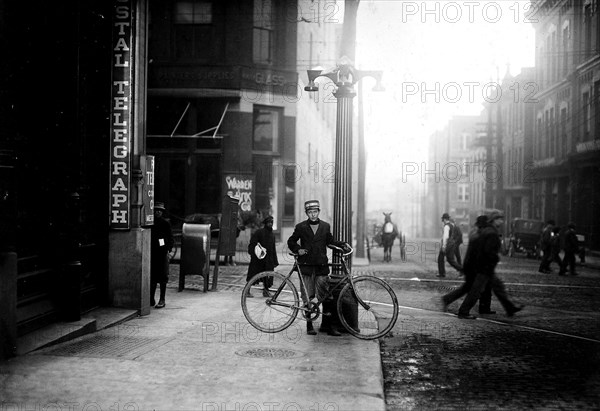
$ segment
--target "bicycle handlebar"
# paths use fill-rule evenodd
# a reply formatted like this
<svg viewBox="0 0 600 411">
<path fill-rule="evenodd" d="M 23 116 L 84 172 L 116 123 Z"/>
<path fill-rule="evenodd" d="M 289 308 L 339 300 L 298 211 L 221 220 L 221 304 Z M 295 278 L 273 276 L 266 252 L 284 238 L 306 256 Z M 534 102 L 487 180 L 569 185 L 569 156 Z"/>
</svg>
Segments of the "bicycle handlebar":
<svg viewBox="0 0 600 411">
<path fill-rule="evenodd" d="M 354 250 L 348 243 L 344 243 L 345 247 L 350 251 L 344 252 L 344 248 L 331 244 L 327 245 L 327 247 L 335 251 L 337 251 L 342 252 L 342 256 L 346 256 L 351 255 L 354 251 Z M 289 255 L 292 256 L 297 257 L 300 255 L 297 253 L 290 252 Z"/>
</svg>

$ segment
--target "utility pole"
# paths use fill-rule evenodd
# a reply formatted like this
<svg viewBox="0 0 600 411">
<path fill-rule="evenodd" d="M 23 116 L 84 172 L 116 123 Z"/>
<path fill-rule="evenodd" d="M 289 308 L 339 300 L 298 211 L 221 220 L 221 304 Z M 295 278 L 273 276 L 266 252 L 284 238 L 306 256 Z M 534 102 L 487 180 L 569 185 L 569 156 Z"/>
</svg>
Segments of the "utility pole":
<svg viewBox="0 0 600 411">
<path fill-rule="evenodd" d="M 450 161 L 451 142 L 452 136 L 452 119 L 449 120 L 448 127 L 447 141 L 446 150 L 446 165 L 449 165 Z M 445 212 L 450 213 L 450 182 L 446 175 L 445 179 L 446 181 L 445 198 Z"/>
<path fill-rule="evenodd" d="M 364 121 L 363 98 L 363 91 L 362 82 L 358 82 L 358 171 L 357 194 L 357 229 L 356 236 L 357 240 L 356 249 L 356 256 L 360 258 L 366 257 L 365 248 L 365 230 L 366 194 L 365 189 L 366 167 L 366 159 L 364 135 Z"/>
<path fill-rule="evenodd" d="M 504 199 L 503 181 L 504 177 L 504 172 L 508 172 L 508 169 L 504 169 L 503 152 L 503 148 L 502 109 L 502 99 L 501 97 L 497 107 L 496 126 L 496 159 L 497 165 L 496 169 L 499 171 L 495 177 L 496 182 L 495 199 L 495 208 L 502 210 L 505 208 Z M 500 83 L 499 79 L 497 84 L 501 84 Z M 501 89 L 502 92 L 502 86 L 500 85 Z"/>
<path fill-rule="evenodd" d="M 493 134 L 492 112 L 492 108 L 491 103 L 488 102 L 488 106 L 487 108 L 488 112 L 487 133 L 486 155 L 485 174 L 485 204 L 486 208 L 493 208 L 494 193 L 493 186 L 493 170 L 491 166 L 492 158 Z"/>
</svg>

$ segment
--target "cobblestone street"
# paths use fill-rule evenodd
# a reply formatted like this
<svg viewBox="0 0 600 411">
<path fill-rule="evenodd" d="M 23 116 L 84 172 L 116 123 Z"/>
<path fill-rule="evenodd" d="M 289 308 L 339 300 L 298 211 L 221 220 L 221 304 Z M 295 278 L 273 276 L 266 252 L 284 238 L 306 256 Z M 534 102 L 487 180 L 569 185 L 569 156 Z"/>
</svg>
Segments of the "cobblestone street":
<svg viewBox="0 0 600 411">
<path fill-rule="evenodd" d="M 537 272 L 538 261 L 523 257 L 503 258 L 498 270 L 511 298 L 527 307 L 513 318 L 506 317 L 496 299 L 492 299 L 492 308 L 498 314 L 481 316 L 475 321 L 457 319 L 455 313 L 461 300 L 451 305 L 447 314 L 440 311 L 438 301 L 442 294 L 461 284 L 463 280 L 451 270 L 443 281 L 436 278 L 435 256 L 409 256 L 407 262 L 400 262 L 396 250 L 392 263 L 383 264 L 380 249 L 372 249 L 370 265 L 354 267 L 354 274 L 376 275 L 389 281 L 396 291 L 401 307 L 398 321 L 392 333 L 380 340 L 387 407 L 392 410 L 537 409 L 600 409 L 600 270 L 588 267 L 578 267 L 579 275 L 560 277 L 555 274 L 541 274 Z M 219 276 L 219 289 L 234 289 L 243 287 L 247 267 L 240 256 L 240 265 L 222 267 Z M 185 288 L 201 288 L 200 276 L 188 276 Z M 175 287 L 177 266 L 173 266 L 170 287 Z M 289 268 L 284 265 L 277 269 L 283 272 Z"/>
</svg>

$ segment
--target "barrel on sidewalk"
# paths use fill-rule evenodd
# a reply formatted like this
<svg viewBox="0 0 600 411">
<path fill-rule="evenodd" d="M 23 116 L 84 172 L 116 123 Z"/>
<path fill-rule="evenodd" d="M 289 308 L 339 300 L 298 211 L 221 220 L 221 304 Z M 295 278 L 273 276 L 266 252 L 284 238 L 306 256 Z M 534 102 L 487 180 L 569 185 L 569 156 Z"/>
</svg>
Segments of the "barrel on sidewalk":
<svg viewBox="0 0 600 411">
<path fill-rule="evenodd" d="M 180 265 L 179 284 L 178 291 L 182 291 L 185 287 L 185 275 L 199 275 L 203 276 L 203 291 L 208 292 L 208 286 L 210 267 L 210 254 L 211 224 L 184 223 L 182 228 L 181 249 Z"/>
</svg>

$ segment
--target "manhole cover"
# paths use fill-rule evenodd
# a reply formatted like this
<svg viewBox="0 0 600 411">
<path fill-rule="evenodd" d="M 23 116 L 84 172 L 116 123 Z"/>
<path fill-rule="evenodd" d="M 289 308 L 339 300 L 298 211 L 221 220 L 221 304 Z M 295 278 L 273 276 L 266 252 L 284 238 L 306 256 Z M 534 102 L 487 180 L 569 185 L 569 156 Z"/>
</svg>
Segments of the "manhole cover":
<svg viewBox="0 0 600 411">
<path fill-rule="evenodd" d="M 254 348 L 242 351 L 239 351 L 235 354 L 246 357 L 259 358 L 284 359 L 300 357 L 304 354 L 297 351 L 285 349 L 275 348 L 266 348 Z"/>
<path fill-rule="evenodd" d="M 153 338 L 116 336 L 112 335 L 93 335 L 92 337 L 63 344 L 55 348 L 46 349 L 40 354 L 63 356 L 76 356 L 106 358 L 134 358 L 147 352 L 156 347 L 165 343 L 164 340 Z"/>
</svg>

